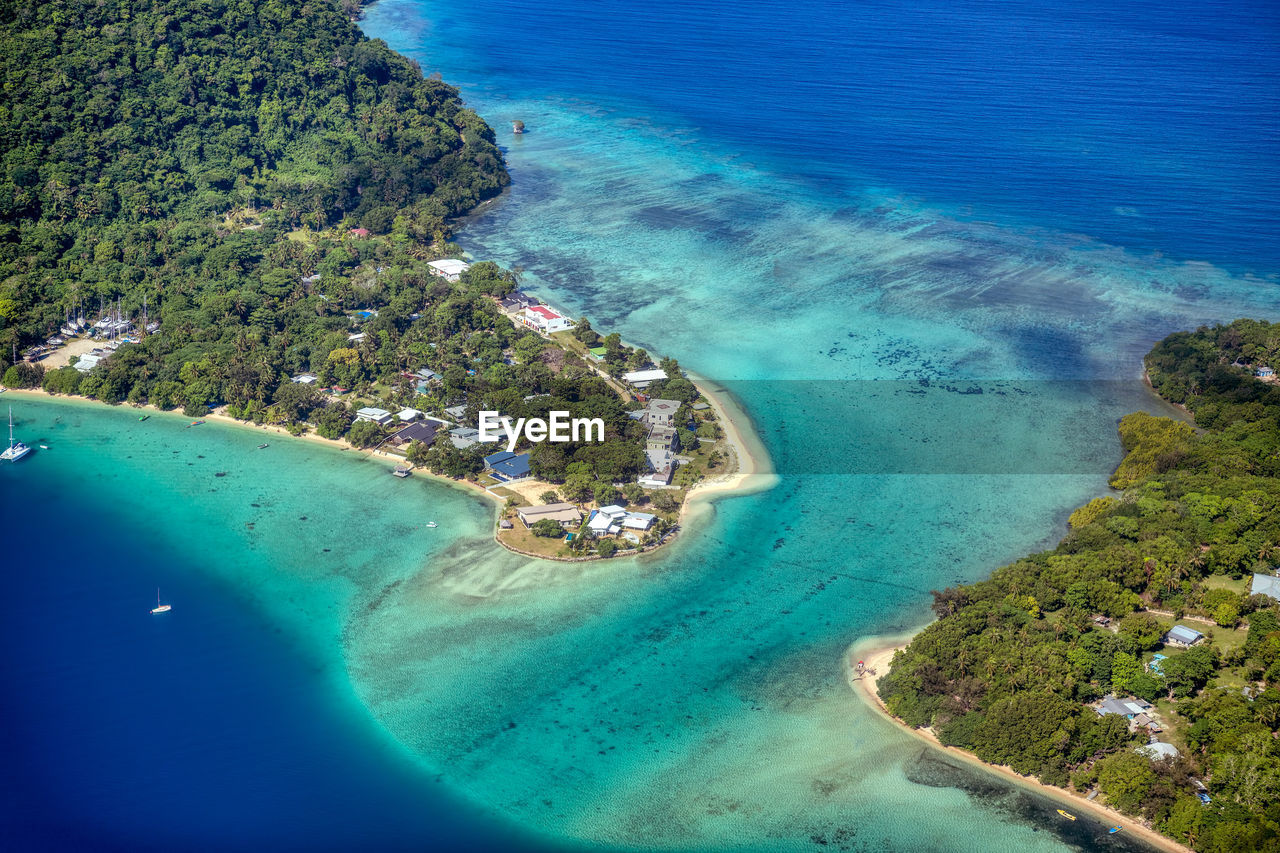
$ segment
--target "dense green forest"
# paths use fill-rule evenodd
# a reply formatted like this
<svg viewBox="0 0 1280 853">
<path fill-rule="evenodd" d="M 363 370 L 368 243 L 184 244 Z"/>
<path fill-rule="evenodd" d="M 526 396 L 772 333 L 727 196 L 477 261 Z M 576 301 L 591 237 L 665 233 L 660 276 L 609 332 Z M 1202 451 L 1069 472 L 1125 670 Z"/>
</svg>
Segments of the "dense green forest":
<svg viewBox="0 0 1280 853">
<path fill-rule="evenodd" d="M 1280 326 L 1240 319 L 1232 324 L 1172 335 L 1158 344 L 1145 360 L 1152 384 L 1162 395 L 1195 413 L 1196 426 L 1137 412 L 1122 419 L 1119 432 L 1126 455 L 1110 481 L 1119 494 L 1096 499 L 1070 515 L 1070 532 L 1054 550 L 1035 554 L 997 570 L 987 581 L 934 593 L 937 619 L 897 655 L 879 690 L 891 711 L 912 726 L 931 726 L 942 741 L 1058 786 L 1099 790 L 1106 803 L 1147 820 L 1164 833 L 1202 851 L 1280 851 L 1280 603 L 1265 594 L 1249 595 L 1253 573 L 1273 576 L 1280 567 L 1280 387 L 1254 378 L 1254 369 L 1280 352 Z M 1147 742 L 1120 714 L 1099 715 L 1088 705 L 1109 693 L 1148 700 L 1164 729 L 1160 737 L 1181 751 L 1174 759 L 1153 760 L 1134 750 Z M 1162 645 L 1165 632 L 1176 622 L 1201 631 L 1206 640 L 1184 650 Z"/>
<path fill-rule="evenodd" d="M 184 325 L 198 338 L 214 331 L 205 317 L 227 314 L 216 304 L 225 299 L 279 329 L 307 297 L 298 280 L 316 271 L 340 279 L 353 254 L 337 244 L 284 239 L 291 230 L 362 227 L 422 250 L 447 235 L 447 221 L 499 192 L 509 182 L 491 128 L 462 104 L 454 87 L 424 77 L 412 62 L 365 38 L 333 2 L 164 0 L 148 4 L 59 0 L 35 3 L 0 2 L 0 61 L 6 90 L 0 114 L 0 340 L 4 352 L 51 334 L 75 305 L 97 308 L 99 297 L 120 298 L 133 310 L 147 293 L 151 305 L 187 315 L 181 323 L 166 322 L 176 347 Z"/>
</svg>

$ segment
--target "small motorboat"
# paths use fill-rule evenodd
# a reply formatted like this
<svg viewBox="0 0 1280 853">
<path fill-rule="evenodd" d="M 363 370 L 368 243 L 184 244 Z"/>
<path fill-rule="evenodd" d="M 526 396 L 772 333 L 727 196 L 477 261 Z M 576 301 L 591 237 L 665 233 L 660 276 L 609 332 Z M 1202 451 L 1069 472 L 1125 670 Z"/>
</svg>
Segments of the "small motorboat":
<svg viewBox="0 0 1280 853">
<path fill-rule="evenodd" d="M 149 419 L 150 415 L 148 414 L 144 414 L 144 415 L 139 416 L 138 421 L 145 421 Z"/>
<path fill-rule="evenodd" d="M 206 421 L 202 419 L 194 421 L 187 426 L 191 427 L 204 424 Z"/>
<path fill-rule="evenodd" d="M 1056 809 L 1057 813 L 1067 819 L 1073 821 L 1077 820 L 1076 816 L 1062 809 Z"/>
<path fill-rule="evenodd" d="M 1122 830 L 1122 826 L 1117 825 L 1110 828 L 1109 830 L 1109 834 L 1113 834 L 1118 832 Z"/>
<path fill-rule="evenodd" d="M 43 450 L 48 450 L 49 446 L 44 444 L 40 444 L 39 447 Z"/>
<path fill-rule="evenodd" d="M 433 521 L 429 522 L 424 525 L 428 528 L 436 528 L 439 526 Z"/>
<path fill-rule="evenodd" d="M 263 449 L 267 448 L 270 444 L 265 443 L 263 444 L 258 445 L 258 449 Z"/>
</svg>

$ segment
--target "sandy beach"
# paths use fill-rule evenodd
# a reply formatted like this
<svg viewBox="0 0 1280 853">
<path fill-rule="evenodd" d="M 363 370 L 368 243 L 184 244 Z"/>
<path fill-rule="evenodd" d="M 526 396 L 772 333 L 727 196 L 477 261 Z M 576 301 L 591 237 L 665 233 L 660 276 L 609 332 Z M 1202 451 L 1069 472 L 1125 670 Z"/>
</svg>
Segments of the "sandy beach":
<svg viewBox="0 0 1280 853">
<path fill-rule="evenodd" d="M 768 454 L 749 416 L 728 391 L 703 378 L 689 373 L 689 377 L 713 410 L 725 434 L 725 440 L 735 458 L 726 472 L 698 483 L 690 491 L 686 500 L 686 509 L 694 503 L 716 495 L 732 492 L 742 494 L 751 493 L 772 487 L 778 480 L 773 472 Z"/>
<path fill-rule="evenodd" d="M 1057 787 L 1046 785 L 1031 777 L 1022 776 L 1009 767 L 987 764 L 970 752 L 941 744 L 931 730 L 910 728 L 890 713 L 877 693 L 878 679 L 887 673 L 896 652 L 906 647 L 908 638 L 889 638 L 877 637 L 860 641 L 848 648 L 843 664 L 847 680 L 853 692 L 885 718 L 924 743 L 970 765 L 1005 778 L 1062 802 L 1066 811 L 1088 811 L 1109 824 L 1123 826 L 1123 832 L 1138 836 L 1155 848 L 1172 853 L 1193 853 L 1190 849 L 1162 835 L 1131 817 L 1097 802 Z M 857 674 L 856 663 L 863 660 L 867 672 L 861 676 Z"/>
<path fill-rule="evenodd" d="M 731 492 L 744 493 L 770 487 L 776 480 L 767 465 L 767 453 L 753 431 L 744 432 L 740 424 L 751 422 L 749 417 L 725 391 L 702 380 L 696 380 L 697 387 L 717 414 L 733 457 L 726 473 L 699 483 L 691 490 L 681 511 L 681 522 L 686 523 L 697 515 L 695 508 L 697 500 Z M 295 436 L 282 426 L 255 424 L 234 418 L 219 408 L 201 418 L 282 438 L 298 439 L 384 461 L 391 465 L 405 464 L 403 458 L 383 451 L 357 448 L 345 439 L 327 439 L 311 431 Z M 481 496 L 500 506 L 505 506 L 506 498 L 495 494 L 479 484 L 468 480 L 455 480 L 417 467 L 413 474 Z M 533 504 L 543 491 L 555 488 L 555 484 L 532 481 L 503 488 L 523 494 Z M 96 405 L 109 405 L 82 397 L 50 394 L 42 389 L 7 389 L 6 394 L 80 401 Z M 143 411 L 171 417 L 186 417 L 175 411 L 163 411 L 150 404 L 139 406 L 119 404 Z M 510 550 L 509 546 L 497 540 L 495 530 L 495 542 Z"/>
</svg>

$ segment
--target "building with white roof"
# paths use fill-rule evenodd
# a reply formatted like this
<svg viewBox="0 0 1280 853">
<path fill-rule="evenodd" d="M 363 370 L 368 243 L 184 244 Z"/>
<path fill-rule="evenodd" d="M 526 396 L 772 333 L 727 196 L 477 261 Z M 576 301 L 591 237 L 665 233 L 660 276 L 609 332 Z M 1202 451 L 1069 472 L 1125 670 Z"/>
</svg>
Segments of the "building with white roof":
<svg viewBox="0 0 1280 853">
<path fill-rule="evenodd" d="M 442 259 L 429 262 L 428 267 L 435 274 L 442 277 L 451 282 L 458 282 L 462 273 L 469 269 L 470 265 L 463 261 L 455 259 Z"/>
<path fill-rule="evenodd" d="M 649 369 L 645 370 L 634 371 L 623 374 L 622 379 L 628 384 L 637 389 L 642 389 L 646 388 L 653 382 L 668 379 L 667 374 L 662 369 Z"/>
<path fill-rule="evenodd" d="M 392 419 L 391 413 L 385 410 L 374 407 L 366 407 L 358 410 L 355 416 L 355 421 L 371 421 L 380 425 L 384 426 L 390 423 Z"/>
<path fill-rule="evenodd" d="M 304 373 L 291 378 L 291 382 L 304 385 L 313 385 L 319 380 L 315 375 Z"/>
<path fill-rule="evenodd" d="M 410 423 L 424 417 L 424 412 L 413 408 L 404 408 L 396 414 L 401 422 Z"/>
</svg>

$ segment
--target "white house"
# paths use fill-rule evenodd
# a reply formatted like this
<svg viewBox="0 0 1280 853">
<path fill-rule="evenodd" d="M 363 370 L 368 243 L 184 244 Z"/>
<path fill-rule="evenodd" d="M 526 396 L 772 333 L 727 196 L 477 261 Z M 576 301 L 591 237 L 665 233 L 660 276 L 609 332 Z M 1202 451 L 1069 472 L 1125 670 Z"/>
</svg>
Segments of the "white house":
<svg viewBox="0 0 1280 853">
<path fill-rule="evenodd" d="M 646 388 L 653 382 L 667 379 L 666 373 L 660 369 L 649 369 L 624 373 L 622 379 L 628 384 L 637 389 L 642 389 Z"/>
<path fill-rule="evenodd" d="M 545 306 L 538 305 L 524 308 L 517 316 L 526 325 L 548 334 L 567 330 L 573 328 L 574 322 Z"/>
<path fill-rule="evenodd" d="M 679 401 L 660 399 L 653 399 L 648 401 L 645 413 L 645 419 L 650 427 L 673 427 L 676 413 L 681 405 Z"/>
<path fill-rule="evenodd" d="M 469 269 L 470 265 L 460 260 L 454 259 L 442 259 L 440 260 L 432 261 L 428 263 L 428 268 L 435 274 L 442 277 L 451 282 L 458 282 L 462 273 Z"/>
<path fill-rule="evenodd" d="M 411 423 L 423 417 L 424 413 L 419 410 L 412 408 L 405 408 L 396 414 L 400 421 L 406 423 Z"/>
<path fill-rule="evenodd" d="M 291 382 L 304 385 L 313 385 L 319 380 L 315 375 L 304 373 L 291 378 Z"/>
<path fill-rule="evenodd" d="M 629 529 L 646 531 L 651 528 L 656 521 L 657 517 L 652 514 L 646 513 L 628 512 L 622 520 L 622 527 Z"/>
<path fill-rule="evenodd" d="M 381 426 L 385 426 L 391 423 L 392 417 L 391 413 L 383 409 L 372 407 L 365 407 L 357 411 L 355 421 L 373 421 Z"/>
<path fill-rule="evenodd" d="M 364 340 L 366 336 L 366 333 L 362 332 L 355 333 L 349 334 L 348 338 L 349 342 L 359 342 Z"/>
</svg>

